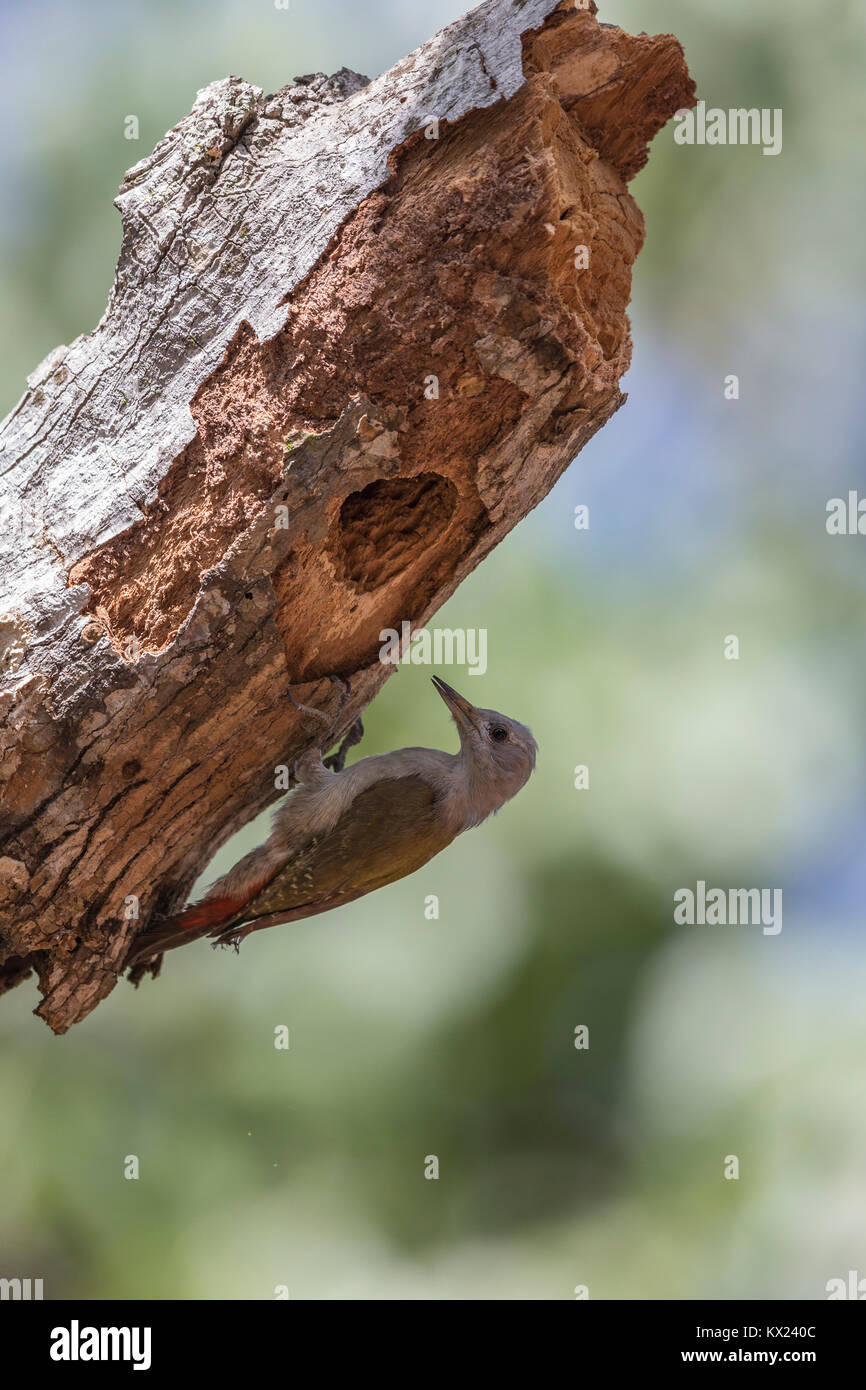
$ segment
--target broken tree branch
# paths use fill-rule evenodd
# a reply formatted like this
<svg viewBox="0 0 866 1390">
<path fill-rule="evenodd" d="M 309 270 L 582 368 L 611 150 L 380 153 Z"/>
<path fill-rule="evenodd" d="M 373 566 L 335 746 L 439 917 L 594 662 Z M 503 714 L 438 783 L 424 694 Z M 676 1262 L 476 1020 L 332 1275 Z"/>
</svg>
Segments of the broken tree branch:
<svg viewBox="0 0 866 1390">
<path fill-rule="evenodd" d="M 392 669 L 377 660 L 381 629 L 424 625 L 480 560 L 544 497 L 571 460 L 624 401 L 618 385 L 632 351 L 626 309 L 644 222 L 625 184 L 646 161 L 648 140 L 695 92 L 675 38 L 634 36 L 598 23 L 594 10 L 549 0 L 489 0 L 372 83 L 350 71 L 304 78 L 269 97 L 234 76 L 203 89 L 190 112 L 122 182 L 123 243 L 107 311 L 94 332 L 50 354 L 0 431 L 0 475 L 7 502 L 0 609 L 0 986 L 9 988 L 36 970 L 43 999 L 37 1011 L 57 1033 L 86 1016 L 115 985 L 134 934 L 178 908 L 216 848 L 277 797 L 272 769 L 324 740 L 296 704 L 318 709 L 331 746 L 346 734 Z"/>
</svg>

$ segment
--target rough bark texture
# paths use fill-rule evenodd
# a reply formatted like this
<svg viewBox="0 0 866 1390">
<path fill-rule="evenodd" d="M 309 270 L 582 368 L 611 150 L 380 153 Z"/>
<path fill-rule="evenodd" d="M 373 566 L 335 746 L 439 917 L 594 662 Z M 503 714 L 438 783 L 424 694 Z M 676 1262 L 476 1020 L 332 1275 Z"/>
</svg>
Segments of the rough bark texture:
<svg viewBox="0 0 866 1390">
<path fill-rule="evenodd" d="M 125 228 L 114 288 L 98 329 L 46 359 L 0 432 L 7 524 L 0 550 L 0 986 L 9 987 L 36 970 L 43 998 L 37 1012 L 59 1033 L 84 1017 L 116 984 L 133 935 L 180 904 L 216 847 L 276 798 L 273 773 L 329 730 L 336 742 L 393 670 L 377 660 L 381 628 L 424 624 L 478 562 L 543 498 L 571 460 L 624 400 L 618 385 L 631 351 L 626 305 L 644 223 L 625 183 L 646 161 L 648 140 L 695 92 L 674 37 L 633 37 L 557 0 L 490 0 L 372 83 L 349 72 L 303 79 L 268 98 L 236 77 L 206 87 L 191 111 L 125 179 L 117 201 Z M 324 715 L 322 728 L 294 708 L 288 694 Z M 589 248 L 588 268 L 575 268 L 577 246 Z"/>
</svg>

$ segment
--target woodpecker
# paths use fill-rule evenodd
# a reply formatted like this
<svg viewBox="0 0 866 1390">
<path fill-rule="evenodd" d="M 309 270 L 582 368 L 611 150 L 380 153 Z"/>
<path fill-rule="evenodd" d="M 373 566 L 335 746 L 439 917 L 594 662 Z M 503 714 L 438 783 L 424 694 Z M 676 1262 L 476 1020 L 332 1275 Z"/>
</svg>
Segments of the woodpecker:
<svg viewBox="0 0 866 1390">
<path fill-rule="evenodd" d="M 214 944 L 235 946 L 253 931 L 309 917 L 352 901 L 418 870 L 462 833 L 493 815 L 525 785 L 535 768 L 537 746 L 529 727 L 495 711 L 475 707 L 436 675 L 432 682 L 451 713 L 460 738 L 458 754 L 415 746 L 360 760 L 335 772 L 332 758 L 324 762 L 318 748 L 305 753 L 294 766 L 297 787 L 275 811 L 270 837 L 213 884 L 201 901 L 134 939 L 126 965 L 135 965 L 172 948 L 206 935 L 216 939 Z"/>
</svg>

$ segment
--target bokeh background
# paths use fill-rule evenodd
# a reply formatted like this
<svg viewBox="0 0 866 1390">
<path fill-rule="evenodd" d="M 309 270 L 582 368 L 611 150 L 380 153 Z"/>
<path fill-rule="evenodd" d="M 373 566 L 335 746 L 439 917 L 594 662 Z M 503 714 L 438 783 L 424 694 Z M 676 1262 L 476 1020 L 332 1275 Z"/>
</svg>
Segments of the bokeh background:
<svg viewBox="0 0 866 1390">
<path fill-rule="evenodd" d="M 632 188 L 647 217 L 647 243 L 635 269 L 630 399 L 539 508 L 458 592 L 436 623 L 489 629 L 488 674 L 443 673 L 473 698 L 530 722 L 541 746 L 537 776 L 513 804 L 412 878 L 337 913 L 254 937 L 236 957 L 199 945 L 168 958 L 159 984 L 121 985 L 90 1019 L 60 1040 L 32 1017 L 33 986 L 19 988 L 0 1007 L 0 1275 L 44 1277 L 46 1296 L 270 1299 L 281 1284 L 296 1298 L 571 1298 L 580 1284 L 595 1298 L 824 1298 L 827 1279 L 866 1274 L 866 945 L 863 934 L 865 537 L 826 534 L 826 501 L 866 487 L 863 445 L 866 29 L 858 0 L 603 0 L 601 17 L 634 30 L 675 31 L 708 105 L 784 108 L 784 152 L 772 159 L 754 147 L 678 148 L 668 127 Z M 349 66 L 375 76 L 462 12 L 464 0 L 293 0 L 287 13 L 268 0 L 76 0 L 1 9 L 0 410 L 11 408 L 42 356 L 97 323 L 111 283 L 121 224 L 111 202 L 122 176 L 191 105 L 197 88 L 232 71 L 271 91 L 300 73 Z M 455 737 L 424 668 L 401 668 L 368 712 L 366 754 L 417 742 L 453 747 Z M 701 879 L 715 885 L 783 889 L 783 932 L 673 925 L 672 893 Z M 260 823 L 219 856 L 209 876 L 263 835 Z M 723 399 L 728 372 L 741 379 L 740 401 Z M 140 142 L 122 138 L 129 113 L 140 117 Z M 740 661 L 723 659 L 726 635 L 739 635 Z M 590 790 L 574 790 L 575 765 L 590 767 Z M 588 532 L 572 526 L 579 503 L 591 507 Z M 439 1156 L 440 1180 L 423 1179 L 427 1154 Z M 140 1180 L 124 1180 L 124 1157 L 139 1157 Z M 290 1027 L 290 1050 L 273 1048 L 278 1024 Z M 440 895 L 439 920 L 423 916 L 428 893 Z M 590 1050 L 574 1049 L 577 1025 L 590 1027 Z M 740 1158 L 739 1181 L 722 1175 L 729 1154 Z"/>
</svg>

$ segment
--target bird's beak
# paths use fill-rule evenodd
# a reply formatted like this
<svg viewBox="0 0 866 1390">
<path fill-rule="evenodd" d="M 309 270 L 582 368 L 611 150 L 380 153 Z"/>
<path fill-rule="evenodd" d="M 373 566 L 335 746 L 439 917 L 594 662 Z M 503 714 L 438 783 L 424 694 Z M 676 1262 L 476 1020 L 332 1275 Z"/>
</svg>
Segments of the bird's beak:
<svg viewBox="0 0 866 1390">
<path fill-rule="evenodd" d="M 432 682 L 449 709 L 459 729 L 464 727 L 471 728 L 475 726 L 477 715 L 477 711 L 473 705 L 439 677 L 434 675 Z"/>
</svg>

